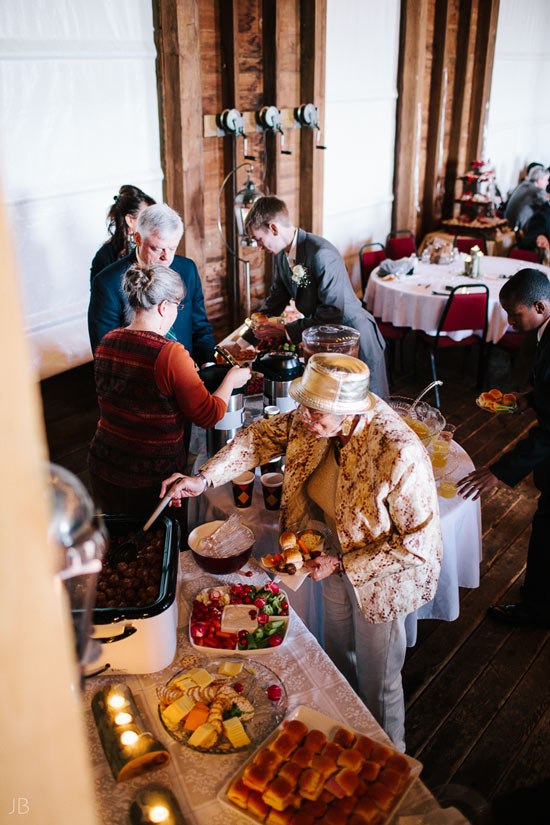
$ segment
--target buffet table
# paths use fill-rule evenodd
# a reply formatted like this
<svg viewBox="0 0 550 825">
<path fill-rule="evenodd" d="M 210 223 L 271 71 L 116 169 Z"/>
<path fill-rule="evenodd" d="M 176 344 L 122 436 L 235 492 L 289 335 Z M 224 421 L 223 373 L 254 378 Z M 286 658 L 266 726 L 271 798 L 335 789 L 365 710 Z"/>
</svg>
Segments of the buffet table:
<svg viewBox="0 0 550 825">
<path fill-rule="evenodd" d="M 176 796 L 187 822 L 199 825 L 243 825 L 251 822 L 248 818 L 232 811 L 217 800 L 217 794 L 226 782 L 249 756 L 249 751 L 226 755 L 199 753 L 171 739 L 161 724 L 158 716 L 155 687 L 165 683 L 182 668 L 178 663 L 182 657 L 193 653 L 187 631 L 190 605 L 196 593 L 203 588 L 222 583 L 243 582 L 238 574 L 216 577 L 206 574 L 197 566 L 189 553 L 182 553 L 180 559 L 179 618 L 178 647 L 174 664 L 159 673 L 122 677 L 98 677 L 88 680 L 84 696 L 85 715 L 97 800 L 99 819 L 104 825 L 120 825 L 128 820 L 129 804 L 143 788 L 156 785 L 168 787 Z M 299 619 L 293 615 L 286 645 L 261 657 L 261 661 L 277 673 L 288 689 L 288 711 L 300 705 L 310 706 L 350 727 L 387 742 L 387 737 L 366 708 Z M 172 760 L 162 769 L 117 784 L 113 779 L 101 747 L 90 706 L 91 700 L 96 691 L 112 682 L 125 682 L 132 690 L 137 706 L 151 733 L 166 746 Z M 467 821 L 454 809 L 443 810 L 420 780 L 416 780 L 392 820 L 395 824 L 460 825 Z M 253 560 L 248 565 L 255 573 L 247 582 L 258 585 L 265 581 L 265 574 Z"/>
<path fill-rule="evenodd" d="M 481 277 L 478 281 L 464 276 L 464 256 L 459 255 L 456 261 L 449 264 L 431 264 L 418 261 L 413 275 L 399 275 L 382 278 L 378 276 L 378 268 L 372 271 L 364 295 L 364 302 L 375 317 L 397 326 L 408 327 L 435 335 L 448 295 L 443 292 L 446 286 L 459 286 L 470 287 L 476 284 L 485 284 L 489 290 L 488 327 L 487 340 L 495 344 L 508 329 L 507 317 L 499 302 L 499 292 L 506 279 L 525 267 L 534 267 L 550 276 L 550 267 L 514 259 L 489 256 L 483 256 L 481 263 Z M 451 334 L 456 341 L 471 334 L 471 329 Z"/>
<path fill-rule="evenodd" d="M 459 617 L 459 587 L 476 588 L 479 584 L 479 566 L 482 555 L 481 536 L 481 513 L 480 502 L 458 496 L 451 499 L 438 496 L 443 542 L 443 561 L 438 588 L 434 599 L 409 616 L 406 625 L 408 646 L 414 646 L 417 633 L 417 619 L 428 618 L 452 621 Z M 253 554 L 258 560 L 267 554 L 279 552 L 279 536 L 278 511 L 267 511 L 264 506 L 259 472 L 257 467 L 252 506 L 242 509 L 235 508 L 230 483 L 214 488 L 209 488 L 203 495 L 189 500 L 189 530 L 205 522 L 226 518 L 237 511 L 243 522 L 251 528 L 256 538 Z M 320 644 L 323 644 L 323 619 L 321 585 L 308 577 L 298 591 L 288 593 L 290 603 Z M 437 480 L 456 481 L 475 468 L 467 453 L 453 441 L 447 466 L 436 472 Z M 204 454 L 197 458 L 194 470 L 198 469 L 207 458 Z"/>
</svg>

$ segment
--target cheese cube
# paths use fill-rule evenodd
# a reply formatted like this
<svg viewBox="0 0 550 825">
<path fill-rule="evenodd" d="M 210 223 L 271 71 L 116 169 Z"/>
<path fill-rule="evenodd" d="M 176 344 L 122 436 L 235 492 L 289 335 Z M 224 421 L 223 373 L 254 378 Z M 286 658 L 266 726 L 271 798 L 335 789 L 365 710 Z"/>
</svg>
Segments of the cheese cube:
<svg viewBox="0 0 550 825">
<path fill-rule="evenodd" d="M 214 681 L 214 677 L 209 674 L 204 668 L 193 668 L 192 670 L 188 671 L 186 675 L 197 685 L 201 687 L 206 687 Z"/>
<path fill-rule="evenodd" d="M 174 702 L 170 704 L 167 708 L 162 711 L 162 717 L 165 722 L 172 726 L 178 725 L 180 721 L 186 717 L 195 705 L 196 703 L 191 697 L 184 695 Z"/>
<path fill-rule="evenodd" d="M 218 673 L 222 675 L 235 676 L 241 673 L 243 666 L 243 662 L 222 662 L 219 667 Z"/>
<path fill-rule="evenodd" d="M 235 748 L 243 747 L 250 744 L 250 740 L 246 733 L 242 724 L 237 717 L 233 717 L 224 721 L 223 724 L 224 733 Z"/>
<path fill-rule="evenodd" d="M 198 727 L 188 739 L 188 744 L 193 747 L 211 747 L 217 741 L 217 734 L 215 729 L 212 724 L 206 722 Z"/>
<path fill-rule="evenodd" d="M 187 692 L 191 688 L 196 687 L 196 683 L 185 674 L 180 677 L 176 679 L 172 680 L 171 684 L 176 686 L 182 690 L 182 691 Z"/>
</svg>

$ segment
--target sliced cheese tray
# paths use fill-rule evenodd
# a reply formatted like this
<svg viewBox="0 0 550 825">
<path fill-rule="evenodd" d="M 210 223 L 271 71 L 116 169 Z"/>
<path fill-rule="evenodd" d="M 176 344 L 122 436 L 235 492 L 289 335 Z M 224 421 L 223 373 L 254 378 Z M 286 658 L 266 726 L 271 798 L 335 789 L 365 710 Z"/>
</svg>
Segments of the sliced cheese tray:
<svg viewBox="0 0 550 825">
<path fill-rule="evenodd" d="M 218 800 L 252 823 L 268 822 L 274 825 L 293 825 L 298 822 L 364 822 L 370 825 L 389 825 L 422 768 L 420 762 L 339 722 L 307 706 L 298 706 L 235 773 L 218 794 Z"/>
<path fill-rule="evenodd" d="M 287 705 L 287 695 L 283 684 L 275 672 L 256 661 L 236 657 L 231 659 L 207 659 L 192 667 L 175 674 L 165 685 L 159 685 L 156 689 L 159 717 L 166 731 L 178 742 L 199 751 L 209 753 L 229 753 L 257 745 L 277 726 L 284 716 Z"/>
</svg>

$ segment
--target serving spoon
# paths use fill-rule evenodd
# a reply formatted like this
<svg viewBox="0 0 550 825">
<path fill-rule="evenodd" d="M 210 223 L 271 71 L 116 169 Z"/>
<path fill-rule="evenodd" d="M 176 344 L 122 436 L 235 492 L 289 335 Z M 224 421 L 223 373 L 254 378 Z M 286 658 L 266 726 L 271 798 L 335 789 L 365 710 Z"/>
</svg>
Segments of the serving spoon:
<svg viewBox="0 0 550 825">
<path fill-rule="evenodd" d="M 122 561 L 129 561 L 135 558 L 139 550 L 139 546 L 143 539 L 147 531 L 172 499 L 173 492 L 176 486 L 182 481 L 179 477 L 168 489 L 165 495 L 161 500 L 149 518 L 137 533 L 110 551 L 109 555 L 111 560 L 116 563 Z"/>
</svg>

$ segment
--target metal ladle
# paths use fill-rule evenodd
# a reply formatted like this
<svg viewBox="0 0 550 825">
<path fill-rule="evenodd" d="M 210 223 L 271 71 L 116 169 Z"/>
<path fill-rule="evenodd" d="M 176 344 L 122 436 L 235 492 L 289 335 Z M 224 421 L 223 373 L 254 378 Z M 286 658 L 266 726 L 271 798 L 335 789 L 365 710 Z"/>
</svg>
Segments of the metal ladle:
<svg viewBox="0 0 550 825">
<path fill-rule="evenodd" d="M 413 402 L 407 414 L 411 416 L 417 404 L 420 400 L 422 398 L 434 387 L 439 385 L 443 385 L 443 380 L 437 380 L 432 382 L 425 388 L 421 392 L 416 398 Z"/>
</svg>

